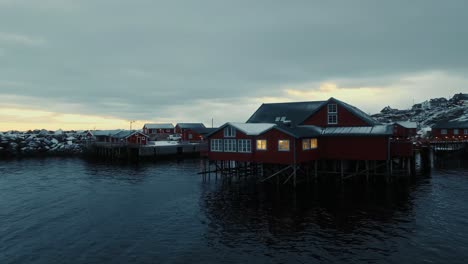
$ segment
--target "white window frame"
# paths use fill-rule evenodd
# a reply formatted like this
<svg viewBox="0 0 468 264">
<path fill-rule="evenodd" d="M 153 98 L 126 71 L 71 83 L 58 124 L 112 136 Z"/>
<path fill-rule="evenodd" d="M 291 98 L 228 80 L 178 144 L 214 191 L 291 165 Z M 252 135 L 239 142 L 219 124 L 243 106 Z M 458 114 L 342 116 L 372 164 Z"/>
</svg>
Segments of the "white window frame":
<svg viewBox="0 0 468 264">
<path fill-rule="evenodd" d="M 249 139 L 239 139 L 238 142 L 238 152 L 243 153 L 251 153 L 252 151 L 251 144 L 251 140 Z"/>
<path fill-rule="evenodd" d="M 337 104 L 328 104 L 327 106 L 327 110 L 329 111 L 327 111 L 329 114 L 336 113 L 334 114 L 338 113 L 337 110 Z M 332 105 L 334 108 L 334 112 L 333 109 L 330 109 L 331 107 Z"/>
<path fill-rule="evenodd" d="M 441 129 L 441 134 L 443 135 L 447 135 L 448 134 L 448 130 L 446 129 Z"/>
<path fill-rule="evenodd" d="M 237 140 L 235 139 L 224 139 L 224 152 L 237 152 Z"/>
<path fill-rule="evenodd" d="M 459 135 L 459 129 L 454 129 L 453 132 L 454 135 Z"/>
<path fill-rule="evenodd" d="M 327 124 L 334 125 L 334 124 L 338 124 L 338 113 L 337 104 L 328 104 L 327 107 Z M 333 116 L 335 120 L 331 122 L 330 121 L 331 116 L 332 118 Z"/>
<path fill-rule="evenodd" d="M 267 151 L 268 147 L 268 141 L 265 139 L 257 139 L 256 142 L 256 149 L 259 151 Z M 258 145 L 259 141 L 264 141 L 265 143 L 265 148 L 258 148 Z"/>
<path fill-rule="evenodd" d="M 211 146 L 210 148 L 211 152 L 223 152 L 223 140 L 221 139 L 212 139 L 210 140 Z"/>
<path fill-rule="evenodd" d="M 235 128 L 231 126 L 228 126 L 224 128 L 224 137 L 228 138 L 232 137 L 236 137 L 236 130 Z"/>
<path fill-rule="evenodd" d="M 285 152 L 289 152 L 290 150 L 290 140 L 288 139 L 282 139 L 278 140 L 278 151 Z M 282 141 L 287 141 L 288 143 L 288 149 L 282 149 L 280 148 L 281 144 L 279 143 Z"/>
</svg>

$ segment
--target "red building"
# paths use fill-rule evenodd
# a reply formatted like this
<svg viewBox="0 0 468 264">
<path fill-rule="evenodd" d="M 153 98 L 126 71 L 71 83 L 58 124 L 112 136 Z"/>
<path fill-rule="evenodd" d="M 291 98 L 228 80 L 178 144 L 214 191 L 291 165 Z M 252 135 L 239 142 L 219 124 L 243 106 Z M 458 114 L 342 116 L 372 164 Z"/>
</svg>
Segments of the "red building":
<svg viewBox="0 0 468 264">
<path fill-rule="evenodd" d="M 444 122 L 440 122 L 432 127 L 432 135 L 433 139 L 438 140 L 468 140 L 468 121 L 446 121 Z"/>
<path fill-rule="evenodd" d="M 393 125 L 393 136 L 397 138 L 408 138 L 415 137 L 417 134 L 417 123 L 413 122 L 405 121 L 398 121 L 400 122 L 395 122 Z"/>
<path fill-rule="evenodd" d="M 395 156 L 399 157 L 412 155 L 412 144 L 408 141 L 397 143 L 393 141 L 393 125 L 381 125 L 368 115 L 355 107 L 333 98 L 326 101 L 264 104 L 252 115 L 246 123 L 227 123 L 209 135 L 210 145 L 208 156 L 211 160 L 252 162 L 278 164 L 292 164 L 305 163 L 317 160 L 348 160 L 383 161 L 388 160 Z"/>
<path fill-rule="evenodd" d="M 148 136 L 141 132 L 132 130 L 133 131 L 123 130 L 103 130 L 99 131 L 94 131 L 93 135 L 96 141 L 102 143 L 119 143 L 132 144 L 147 145 L 149 140 Z"/>
<path fill-rule="evenodd" d="M 181 140 L 184 141 L 202 141 L 203 139 L 203 135 L 202 137 L 203 132 L 206 128 L 204 124 L 202 123 L 178 123 L 175 128 L 175 132 L 181 136 Z"/>
<path fill-rule="evenodd" d="M 143 132 L 144 134 L 149 136 L 151 140 L 158 140 L 167 139 L 169 135 L 173 134 L 175 133 L 175 129 L 172 123 L 154 123 L 152 124 L 145 124 L 143 128 Z"/>
</svg>

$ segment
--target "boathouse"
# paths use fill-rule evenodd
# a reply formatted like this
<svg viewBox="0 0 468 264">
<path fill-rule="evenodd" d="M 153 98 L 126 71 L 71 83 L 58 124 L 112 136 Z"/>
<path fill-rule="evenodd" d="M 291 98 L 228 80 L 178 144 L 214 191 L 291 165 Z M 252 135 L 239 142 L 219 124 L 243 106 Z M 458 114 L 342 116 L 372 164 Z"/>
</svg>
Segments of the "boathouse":
<svg viewBox="0 0 468 264">
<path fill-rule="evenodd" d="M 397 138 L 408 138 L 415 137 L 417 134 L 417 124 L 416 122 L 404 121 L 398 121 L 393 124 L 393 136 Z"/>
<path fill-rule="evenodd" d="M 438 140 L 464 140 L 468 139 L 468 120 L 459 121 L 456 120 L 452 121 L 446 121 L 440 122 L 436 124 L 432 127 L 432 135 L 433 139 Z"/>
<path fill-rule="evenodd" d="M 143 145 L 147 145 L 147 144 L 149 140 L 149 136 L 146 135 L 141 132 L 133 130 L 129 131 L 128 130 L 124 130 L 111 136 L 112 142 L 112 143 L 131 144 Z"/>
<path fill-rule="evenodd" d="M 148 123 L 143 126 L 143 133 L 148 136 L 152 140 L 160 140 L 167 139 L 170 134 L 174 134 L 175 133 L 175 129 L 173 124 L 169 123 Z"/>
<path fill-rule="evenodd" d="M 258 110 L 244 123 L 226 123 L 208 136 L 210 142 L 208 156 L 210 160 L 218 162 L 239 162 L 259 164 L 288 165 L 295 171 L 301 167 L 305 168 L 313 165 L 316 175 L 318 170 L 341 171 L 342 176 L 352 168 L 356 168 L 356 173 L 365 168 L 366 173 L 373 169 L 384 166 L 391 171 L 393 158 L 404 159 L 406 165 L 413 154 L 412 143 L 409 139 L 394 140 L 394 124 L 382 125 L 365 113 L 357 108 L 334 98 L 324 101 L 262 104 Z"/>
<path fill-rule="evenodd" d="M 206 128 L 204 124 L 202 123 L 178 123 L 175 128 L 175 132 L 179 134 L 180 134 L 182 142 L 183 141 L 203 141 L 203 136 L 199 133 L 203 133 Z"/>
</svg>

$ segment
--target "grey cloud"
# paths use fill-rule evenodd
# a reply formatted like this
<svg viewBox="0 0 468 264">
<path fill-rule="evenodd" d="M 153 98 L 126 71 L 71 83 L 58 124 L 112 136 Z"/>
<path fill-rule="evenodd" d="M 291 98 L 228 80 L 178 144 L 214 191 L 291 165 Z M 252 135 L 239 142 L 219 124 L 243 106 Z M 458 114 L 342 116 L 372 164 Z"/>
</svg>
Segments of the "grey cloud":
<svg viewBox="0 0 468 264">
<path fill-rule="evenodd" d="M 467 1 L 404 0 L 386 1 L 187 1 L 94 1 L 89 0 L 73 1 L 73 9 L 69 1 L 48 0 L 46 9 L 25 8 L 31 1 L 23 1 L 20 6 L 9 4 L 0 8 L 0 31 L 27 36 L 42 36 L 48 44 L 35 47 L 0 45 L 4 53 L 0 61 L 0 79 L 28 83 L 24 87 L 0 85 L 0 94 L 12 94 L 41 98 L 65 104 L 70 103 L 82 105 L 81 111 L 130 118 L 150 119 L 161 114 L 174 115 L 178 110 L 167 110 L 193 104 L 199 100 L 222 100 L 226 98 L 265 96 L 280 96 L 282 92 L 279 87 L 290 84 L 317 83 L 329 80 L 344 80 L 355 85 L 384 86 L 396 78 L 414 73 L 438 70 L 461 74 L 467 69 L 468 54 L 465 50 L 468 43 L 468 17 L 465 13 L 468 6 Z"/>
</svg>

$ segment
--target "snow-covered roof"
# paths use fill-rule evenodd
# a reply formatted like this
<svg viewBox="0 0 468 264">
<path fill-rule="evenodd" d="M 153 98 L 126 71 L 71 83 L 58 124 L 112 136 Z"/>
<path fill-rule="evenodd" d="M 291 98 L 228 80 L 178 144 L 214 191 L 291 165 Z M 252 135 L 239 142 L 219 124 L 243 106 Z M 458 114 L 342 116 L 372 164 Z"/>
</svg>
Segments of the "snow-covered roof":
<svg viewBox="0 0 468 264">
<path fill-rule="evenodd" d="M 408 129 L 417 128 L 417 124 L 416 122 L 406 121 L 397 121 L 399 122 L 394 122 L 397 124 L 405 128 L 410 128 Z"/>
<path fill-rule="evenodd" d="M 357 135 L 355 136 L 364 135 L 362 136 L 371 135 L 391 135 L 392 131 L 390 126 L 382 125 L 376 125 L 378 126 L 364 127 L 328 127 L 323 130 L 322 135 L 327 136 L 351 135 Z"/>
<path fill-rule="evenodd" d="M 224 128 L 227 124 L 234 127 L 247 135 L 257 135 L 261 134 L 274 127 L 277 124 L 267 123 L 242 123 L 230 122 L 223 126 Z"/>
<path fill-rule="evenodd" d="M 173 129 L 174 127 L 175 126 L 171 123 L 148 123 L 144 125 L 144 128 L 151 129 Z"/>
<path fill-rule="evenodd" d="M 95 130 L 97 131 L 92 131 L 92 134 L 95 136 L 111 136 L 116 134 L 122 131 L 123 130 Z"/>
</svg>

